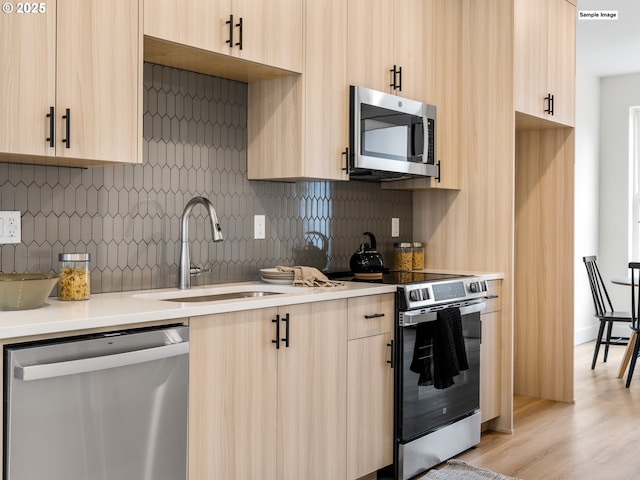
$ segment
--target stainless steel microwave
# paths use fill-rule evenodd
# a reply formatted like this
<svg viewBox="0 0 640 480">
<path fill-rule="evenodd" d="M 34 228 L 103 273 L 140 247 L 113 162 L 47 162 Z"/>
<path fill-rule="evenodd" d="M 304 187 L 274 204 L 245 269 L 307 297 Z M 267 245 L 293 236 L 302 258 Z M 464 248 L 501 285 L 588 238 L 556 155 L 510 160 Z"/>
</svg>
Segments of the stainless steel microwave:
<svg viewBox="0 0 640 480">
<path fill-rule="evenodd" d="M 350 149 L 348 155 L 348 166 L 349 178 L 353 180 L 376 181 L 385 181 L 416 177 L 439 177 L 439 165 L 436 161 L 436 116 L 437 110 L 435 106 L 358 86 L 350 86 Z"/>
</svg>

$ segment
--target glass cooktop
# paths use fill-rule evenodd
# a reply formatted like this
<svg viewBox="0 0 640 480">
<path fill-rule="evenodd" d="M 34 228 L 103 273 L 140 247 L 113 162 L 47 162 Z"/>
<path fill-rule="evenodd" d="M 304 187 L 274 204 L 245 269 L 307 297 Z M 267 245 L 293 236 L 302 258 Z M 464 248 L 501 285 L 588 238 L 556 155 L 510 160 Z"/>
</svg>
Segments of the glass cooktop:
<svg viewBox="0 0 640 480">
<path fill-rule="evenodd" d="M 371 274 L 366 274 L 361 277 L 351 272 L 336 272 L 327 274 L 328 277 L 335 280 L 390 284 L 401 285 L 415 283 L 425 283 L 453 279 L 457 279 L 465 277 L 465 275 L 450 274 L 444 273 L 400 271 L 396 271 L 390 270 L 378 276 Z"/>
</svg>

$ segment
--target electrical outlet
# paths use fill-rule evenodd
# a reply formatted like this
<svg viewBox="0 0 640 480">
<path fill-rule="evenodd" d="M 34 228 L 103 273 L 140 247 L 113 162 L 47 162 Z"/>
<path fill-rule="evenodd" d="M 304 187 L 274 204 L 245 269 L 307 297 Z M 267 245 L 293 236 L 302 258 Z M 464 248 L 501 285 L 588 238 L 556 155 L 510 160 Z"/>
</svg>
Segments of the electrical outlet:
<svg viewBox="0 0 640 480">
<path fill-rule="evenodd" d="M 391 236 L 395 238 L 399 237 L 399 218 L 392 218 L 391 227 Z"/>
<path fill-rule="evenodd" d="M 0 211 L 0 244 L 17 244 L 21 242 L 21 220 L 20 211 Z"/>
<path fill-rule="evenodd" d="M 265 221 L 266 223 L 265 215 L 254 215 L 254 239 L 265 239 L 265 234 L 266 228 Z"/>
</svg>

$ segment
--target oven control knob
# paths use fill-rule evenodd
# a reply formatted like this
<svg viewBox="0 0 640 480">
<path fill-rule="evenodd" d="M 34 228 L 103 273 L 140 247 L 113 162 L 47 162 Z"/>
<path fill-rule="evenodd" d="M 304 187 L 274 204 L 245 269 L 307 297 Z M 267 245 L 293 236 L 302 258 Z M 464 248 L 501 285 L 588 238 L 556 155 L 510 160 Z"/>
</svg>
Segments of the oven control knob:
<svg viewBox="0 0 640 480">
<path fill-rule="evenodd" d="M 469 290 L 473 293 L 479 293 L 484 292 L 488 290 L 487 285 L 485 281 L 480 281 L 476 282 L 471 282 L 469 285 Z"/>
<path fill-rule="evenodd" d="M 428 300 L 429 298 L 429 293 L 427 288 L 420 288 L 412 290 L 409 293 L 409 297 L 411 301 L 415 302 Z"/>
</svg>

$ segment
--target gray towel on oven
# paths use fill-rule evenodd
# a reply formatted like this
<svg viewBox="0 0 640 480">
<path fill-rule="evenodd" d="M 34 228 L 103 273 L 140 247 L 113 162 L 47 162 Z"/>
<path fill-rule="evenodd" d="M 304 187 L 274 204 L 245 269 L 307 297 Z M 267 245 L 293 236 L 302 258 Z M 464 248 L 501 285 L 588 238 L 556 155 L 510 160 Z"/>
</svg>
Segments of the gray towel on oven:
<svg viewBox="0 0 640 480">
<path fill-rule="evenodd" d="M 461 316 L 459 308 L 448 308 L 438 311 L 436 321 L 418 324 L 416 332 L 413 359 L 409 370 L 419 374 L 418 385 L 423 386 L 433 385 L 437 389 L 447 388 L 454 384 L 453 378 L 463 370 L 469 369 L 464 341 Z M 432 355 L 428 355 L 428 345 L 432 346 Z"/>
</svg>

